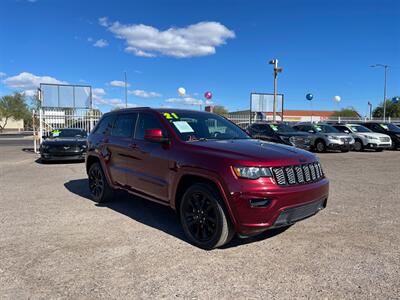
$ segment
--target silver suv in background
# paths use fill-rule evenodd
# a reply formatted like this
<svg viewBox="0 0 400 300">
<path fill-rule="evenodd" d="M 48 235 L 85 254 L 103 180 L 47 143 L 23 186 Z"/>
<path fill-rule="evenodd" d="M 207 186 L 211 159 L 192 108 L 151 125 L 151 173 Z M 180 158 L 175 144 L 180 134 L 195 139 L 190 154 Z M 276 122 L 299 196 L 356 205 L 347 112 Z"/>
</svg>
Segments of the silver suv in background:
<svg viewBox="0 0 400 300">
<path fill-rule="evenodd" d="M 374 132 L 367 128 L 359 124 L 337 124 L 333 126 L 341 132 L 352 135 L 355 140 L 353 150 L 358 151 L 362 151 L 365 149 L 373 149 L 377 151 L 381 151 L 392 147 L 392 142 L 390 136 L 380 133 Z"/>
<path fill-rule="evenodd" d="M 306 132 L 311 133 L 313 138 L 312 145 L 313 150 L 317 152 L 325 152 L 328 150 L 339 150 L 342 152 L 347 152 L 353 148 L 355 141 L 353 137 L 347 134 L 339 132 L 336 128 L 328 124 L 318 123 L 319 124 L 307 123 L 300 123 L 292 127 L 298 130 Z"/>
</svg>

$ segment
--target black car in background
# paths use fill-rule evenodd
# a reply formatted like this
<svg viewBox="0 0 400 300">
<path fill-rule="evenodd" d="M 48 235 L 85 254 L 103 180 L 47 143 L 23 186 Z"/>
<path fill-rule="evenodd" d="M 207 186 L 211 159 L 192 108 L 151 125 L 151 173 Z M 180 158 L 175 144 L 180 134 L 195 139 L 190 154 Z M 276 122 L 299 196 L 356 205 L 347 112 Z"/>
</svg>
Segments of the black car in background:
<svg viewBox="0 0 400 300">
<path fill-rule="evenodd" d="M 391 123 L 375 122 L 366 122 L 360 124 L 364 126 L 375 132 L 382 133 L 390 136 L 390 137 L 392 141 L 392 149 L 399 149 L 400 147 L 400 127 L 395 125 Z"/>
<path fill-rule="evenodd" d="M 86 155 L 87 147 L 87 132 L 82 129 L 62 128 L 64 129 L 56 129 L 51 132 L 49 136 L 45 138 L 40 147 L 40 153 L 42 161 L 69 160 L 84 160 Z"/>
<path fill-rule="evenodd" d="M 247 127 L 247 131 L 253 138 L 272 142 L 290 145 L 307 150 L 311 150 L 311 144 L 312 138 L 310 134 L 299 131 L 286 124 L 282 123 L 253 123 Z"/>
</svg>

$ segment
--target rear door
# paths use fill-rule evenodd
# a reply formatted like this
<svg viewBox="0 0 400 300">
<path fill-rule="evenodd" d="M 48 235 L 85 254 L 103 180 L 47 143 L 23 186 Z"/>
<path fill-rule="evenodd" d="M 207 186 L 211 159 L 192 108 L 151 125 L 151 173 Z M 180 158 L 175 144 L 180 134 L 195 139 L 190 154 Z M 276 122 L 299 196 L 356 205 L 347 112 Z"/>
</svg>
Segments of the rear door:
<svg viewBox="0 0 400 300">
<path fill-rule="evenodd" d="M 108 162 L 111 178 L 114 184 L 122 186 L 127 185 L 127 178 L 133 171 L 135 165 L 133 162 L 135 159 L 133 147 L 134 147 L 133 138 L 134 130 L 137 118 L 137 113 L 125 113 L 117 115 L 109 138 L 108 144 L 109 158 Z"/>
<path fill-rule="evenodd" d="M 169 176 L 170 172 L 169 165 L 170 146 L 166 146 L 160 143 L 146 141 L 144 138 L 145 129 L 161 129 L 164 136 L 167 136 L 167 132 L 156 115 L 150 112 L 140 112 L 138 118 L 135 134 L 134 143 L 134 154 L 135 158 L 132 162 L 134 171 L 128 178 L 128 184 L 132 189 L 152 196 L 164 201 L 168 201 Z"/>
</svg>

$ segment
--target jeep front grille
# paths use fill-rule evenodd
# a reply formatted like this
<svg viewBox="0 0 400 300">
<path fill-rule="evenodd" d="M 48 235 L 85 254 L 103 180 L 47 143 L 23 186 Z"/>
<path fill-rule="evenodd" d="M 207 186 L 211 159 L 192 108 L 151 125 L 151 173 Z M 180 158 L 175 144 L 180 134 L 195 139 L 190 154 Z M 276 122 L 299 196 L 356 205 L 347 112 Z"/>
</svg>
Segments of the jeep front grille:
<svg viewBox="0 0 400 300">
<path fill-rule="evenodd" d="M 309 183 L 318 181 L 324 177 L 324 172 L 323 174 L 322 168 L 319 162 L 316 162 L 308 164 L 282 167 L 273 167 L 272 169 L 275 180 L 278 185 L 288 185 L 288 186 L 292 185 Z"/>
</svg>

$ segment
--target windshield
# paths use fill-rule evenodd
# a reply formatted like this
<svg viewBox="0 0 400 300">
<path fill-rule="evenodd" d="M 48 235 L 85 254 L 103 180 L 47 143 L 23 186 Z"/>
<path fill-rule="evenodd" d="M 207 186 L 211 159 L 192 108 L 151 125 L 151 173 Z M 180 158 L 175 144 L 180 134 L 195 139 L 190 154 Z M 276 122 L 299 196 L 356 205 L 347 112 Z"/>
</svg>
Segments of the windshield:
<svg viewBox="0 0 400 300">
<path fill-rule="evenodd" d="M 83 130 L 77 129 L 57 129 L 52 131 L 50 137 L 53 138 L 85 138 L 87 137 L 87 133 Z"/>
<path fill-rule="evenodd" d="M 319 133 L 319 132 L 324 133 L 339 133 L 339 131 L 335 128 L 329 125 L 314 125 L 313 127 L 316 132 Z"/>
<path fill-rule="evenodd" d="M 286 124 L 269 124 L 270 127 L 273 131 L 278 132 L 296 132 L 297 130 Z"/>
<path fill-rule="evenodd" d="M 400 127 L 397 126 L 393 124 L 389 123 L 387 124 L 379 124 L 381 127 L 388 131 L 391 131 L 400 133 Z"/>
<path fill-rule="evenodd" d="M 361 125 L 347 125 L 351 130 L 353 132 L 362 132 L 360 133 L 367 132 L 372 132 L 371 130 Z"/>
<path fill-rule="evenodd" d="M 243 139 L 250 139 L 250 137 L 241 129 L 226 119 L 216 114 L 186 111 L 182 112 L 173 112 L 169 111 L 167 112 L 159 112 L 164 116 L 178 136 L 184 141 L 185 141 L 214 140 Z"/>
</svg>

